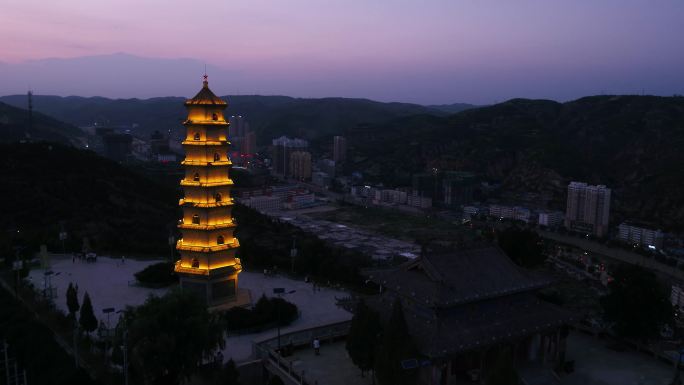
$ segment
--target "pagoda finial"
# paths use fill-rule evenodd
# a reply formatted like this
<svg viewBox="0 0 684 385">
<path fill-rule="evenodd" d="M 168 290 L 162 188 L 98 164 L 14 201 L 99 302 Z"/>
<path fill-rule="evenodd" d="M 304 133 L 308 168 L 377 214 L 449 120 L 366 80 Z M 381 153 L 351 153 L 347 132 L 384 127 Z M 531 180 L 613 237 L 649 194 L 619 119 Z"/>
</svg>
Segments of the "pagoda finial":
<svg viewBox="0 0 684 385">
<path fill-rule="evenodd" d="M 208 77 L 206 67 L 206 63 L 205 65 L 205 69 L 203 77 L 203 85 L 206 89 L 208 86 Z"/>
</svg>

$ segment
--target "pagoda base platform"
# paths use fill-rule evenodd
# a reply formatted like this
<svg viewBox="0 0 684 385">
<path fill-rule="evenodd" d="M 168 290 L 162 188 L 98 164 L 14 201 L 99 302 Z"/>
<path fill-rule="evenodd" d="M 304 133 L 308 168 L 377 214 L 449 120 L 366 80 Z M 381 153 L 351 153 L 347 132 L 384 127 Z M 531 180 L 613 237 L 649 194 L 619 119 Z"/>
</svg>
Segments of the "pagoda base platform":
<svg viewBox="0 0 684 385">
<path fill-rule="evenodd" d="M 252 301 L 251 290 L 243 288 L 238 288 L 236 296 L 227 299 L 221 303 L 210 304 L 208 308 L 209 311 L 223 311 L 228 310 L 235 307 L 248 307 L 252 305 Z"/>
</svg>

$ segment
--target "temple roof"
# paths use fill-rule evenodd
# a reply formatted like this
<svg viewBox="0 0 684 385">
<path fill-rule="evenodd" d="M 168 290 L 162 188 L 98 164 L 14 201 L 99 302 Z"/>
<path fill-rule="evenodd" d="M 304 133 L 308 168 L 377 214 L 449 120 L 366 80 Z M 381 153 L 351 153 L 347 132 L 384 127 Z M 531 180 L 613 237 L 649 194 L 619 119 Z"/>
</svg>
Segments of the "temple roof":
<svg viewBox="0 0 684 385">
<path fill-rule="evenodd" d="M 405 319 L 410 333 L 420 353 L 431 358 L 444 357 L 468 351 L 480 350 L 509 341 L 514 341 L 535 334 L 556 330 L 562 326 L 581 320 L 581 315 L 541 300 L 532 293 L 519 293 L 511 296 L 491 299 L 471 304 L 460 306 L 443 311 L 427 308 L 408 301 L 402 301 Z M 382 295 L 368 300 L 368 305 L 377 312 L 384 321 L 388 320 L 396 296 L 388 292 Z"/>
<path fill-rule="evenodd" d="M 550 284 L 551 280 L 536 273 L 524 270 L 515 265 L 499 247 L 479 247 L 438 254 L 426 254 L 392 269 L 370 270 L 363 272 L 373 281 L 383 287 L 382 294 L 368 299 L 368 305 L 378 312 L 382 320 L 388 318 L 395 300 L 401 300 L 409 331 L 422 354 L 429 357 L 443 357 L 462 352 L 476 350 L 542 332 L 555 330 L 561 326 L 577 321 L 581 316 L 541 300 L 537 296 L 537 290 Z"/>
<path fill-rule="evenodd" d="M 527 271 L 518 268 L 502 250 L 496 247 L 481 247 L 479 248 L 459 250 L 447 254 L 425 255 L 403 264 L 394 269 L 372 270 L 364 272 L 372 281 L 399 295 L 429 306 L 442 308 L 538 289 L 551 284 L 550 280 Z"/>
<path fill-rule="evenodd" d="M 208 84 L 207 76 L 205 74 L 202 89 L 191 99 L 186 100 L 185 103 L 186 106 L 191 105 L 227 105 L 227 102 L 217 96 L 209 89 Z"/>
</svg>

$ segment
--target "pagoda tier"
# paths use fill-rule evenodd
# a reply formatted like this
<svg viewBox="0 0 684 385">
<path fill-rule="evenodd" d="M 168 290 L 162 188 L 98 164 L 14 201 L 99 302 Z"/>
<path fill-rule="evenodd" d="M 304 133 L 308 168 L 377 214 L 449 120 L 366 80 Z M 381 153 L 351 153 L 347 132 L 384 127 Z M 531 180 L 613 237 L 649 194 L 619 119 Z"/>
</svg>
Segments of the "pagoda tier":
<svg viewBox="0 0 684 385">
<path fill-rule="evenodd" d="M 236 301 L 238 296 L 238 275 L 241 270 L 240 260 L 235 256 L 240 243 L 233 235 L 236 225 L 232 217 L 232 208 L 233 202 L 230 195 L 233 182 L 230 177 L 231 162 L 229 156 L 230 143 L 227 136 L 228 126 L 223 113 L 228 104 L 209 90 L 205 75 L 203 87 L 195 97 L 184 102 L 188 112 L 187 120 L 183 123 L 186 128 L 186 139 L 182 142 L 187 157 L 182 161 L 185 171 L 184 177 L 180 182 L 185 196 L 178 202 L 183 211 L 183 216 L 178 225 L 182 237 L 177 243 L 176 247 L 180 254 L 180 260 L 176 261 L 175 270 L 181 278 L 181 288 L 197 293 L 211 306 L 220 306 Z"/>
</svg>

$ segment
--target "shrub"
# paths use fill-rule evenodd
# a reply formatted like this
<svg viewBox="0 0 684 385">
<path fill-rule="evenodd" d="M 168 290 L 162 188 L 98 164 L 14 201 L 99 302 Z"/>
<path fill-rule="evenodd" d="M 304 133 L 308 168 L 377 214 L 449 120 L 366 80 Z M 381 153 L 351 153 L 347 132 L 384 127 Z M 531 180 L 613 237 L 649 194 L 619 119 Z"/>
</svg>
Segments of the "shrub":
<svg viewBox="0 0 684 385">
<path fill-rule="evenodd" d="M 226 328 L 230 333 L 239 332 L 254 332 L 277 326 L 279 318 L 281 327 L 287 325 L 294 321 L 298 316 L 298 309 L 296 305 L 278 297 L 269 298 L 262 294 L 253 309 L 249 309 L 237 307 L 232 308 L 224 312 L 223 316 Z"/>
<path fill-rule="evenodd" d="M 161 262 L 159 263 L 153 264 L 140 271 L 135 273 L 135 277 L 140 284 L 146 287 L 151 287 L 155 288 L 168 286 L 177 283 L 179 279 L 174 270 L 174 265 L 169 262 Z"/>
</svg>

